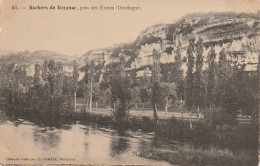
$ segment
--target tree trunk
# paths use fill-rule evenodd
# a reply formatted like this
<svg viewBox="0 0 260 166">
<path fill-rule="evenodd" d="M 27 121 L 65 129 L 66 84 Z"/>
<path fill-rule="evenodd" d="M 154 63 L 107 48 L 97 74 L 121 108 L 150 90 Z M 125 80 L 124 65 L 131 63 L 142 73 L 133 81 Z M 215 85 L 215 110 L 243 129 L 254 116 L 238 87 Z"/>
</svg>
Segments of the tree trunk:
<svg viewBox="0 0 260 166">
<path fill-rule="evenodd" d="M 135 102 L 135 108 L 137 111 L 137 104 Z"/>
<path fill-rule="evenodd" d="M 158 111 L 157 106 L 155 103 L 154 106 L 153 117 L 155 125 L 158 125 L 158 112 L 157 114 Z"/>
<path fill-rule="evenodd" d="M 192 112 L 190 111 L 189 115 L 190 119 L 190 127 L 192 130 L 192 125 L 191 116 Z"/>
<path fill-rule="evenodd" d="M 88 84 L 84 83 L 84 90 L 85 104 L 85 112 L 88 112 L 88 102 L 89 104 L 87 89 L 88 91 L 87 85 Z"/>
<path fill-rule="evenodd" d="M 165 111 L 165 119 L 167 119 L 168 109 L 168 100 L 166 102 L 165 109 L 166 113 Z"/>
<path fill-rule="evenodd" d="M 86 105 L 85 103 L 86 106 L 85 111 L 88 112 L 89 101 L 87 97 L 86 99 Z"/>
<path fill-rule="evenodd" d="M 74 111 L 76 111 L 76 91 L 74 91 Z"/>
<path fill-rule="evenodd" d="M 181 110 L 182 120 L 184 120 L 183 113 L 183 100 L 181 100 Z"/>
<path fill-rule="evenodd" d="M 99 102 L 96 102 L 95 107 L 97 111 L 98 103 Z"/>
<path fill-rule="evenodd" d="M 199 120 L 200 108 L 198 105 L 197 112 L 197 117 Z"/>
<path fill-rule="evenodd" d="M 90 94 L 89 107 L 89 111 L 91 114 L 92 110 L 92 79 L 90 82 Z"/>
<path fill-rule="evenodd" d="M 143 115 L 144 113 L 144 103 L 142 104 L 143 106 Z"/>
</svg>

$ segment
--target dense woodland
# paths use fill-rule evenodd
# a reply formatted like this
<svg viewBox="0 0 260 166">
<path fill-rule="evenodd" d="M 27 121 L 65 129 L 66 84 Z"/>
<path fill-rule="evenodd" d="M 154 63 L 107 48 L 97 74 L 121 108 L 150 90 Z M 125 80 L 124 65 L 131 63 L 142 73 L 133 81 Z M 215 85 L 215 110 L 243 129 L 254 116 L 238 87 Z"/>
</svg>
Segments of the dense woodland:
<svg viewBox="0 0 260 166">
<path fill-rule="evenodd" d="M 1 95 L 9 107 L 15 107 L 24 102 L 28 103 L 21 108 L 28 113 L 33 112 L 37 113 L 46 111 L 52 108 L 51 103 L 61 104 L 56 111 L 60 113 L 68 111 L 76 110 L 75 103 L 71 102 L 72 98 L 78 96 L 86 98 L 85 112 L 91 112 L 92 103 L 96 102 L 109 105 L 116 112 L 122 112 L 122 118 L 127 118 L 127 112 L 137 103 L 150 103 L 154 111 L 154 120 L 157 121 L 157 109 L 167 111 L 171 107 L 177 108 L 177 111 L 184 111 L 201 113 L 206 117 L 209 110 L 217 110 L 235 119 L 236 115 L 241 114 L 250 116 L 254 121 L 258 113 L 254 111 L 257 107 L 258 83 L 258 78 L 257 71 L 253 72 L 244 71 L 245 66 L 241 65 L 235 65 L 226 59 L 226 53 L 224 49 L 220 52 L 218 61 L 216 63 L 216 54 L 213 46 L 208 54 L 206 62 L 207 69 L 203 71 L 202 67 L 205 60 L 203 58 L 203 43 L 201 39 L 197 40 L 191 38 L 187 51 L 187 70 L 185 74 L 181 68 L 183 61 L 181 57 L 179 46 L 176 50 L 175 63 L 160 64 L 160 52 L 154 50 L 153 55 L 153 66 L 151 66 L 152 76 L 148 76 L 145 74 L 141 77 L 137 77 L 135 71 L 125 71 L 126 62 L 123 56 L 118 62 L 113 62 L 106 66 L 101 64 L 97 64 L 93 61 L 86 61 L 86 65 L 80 69 L 76 61 L 73 62 L 73 72 L 71 77 L 64 72 L 62 63 L 54 60 L 45 60 L 43 64 L 36 64 L 34 77 L 27 76 L 25 66 L 13 63 L 11 64 L 2 64 L 1 69 Z M 79 69 L 86 73 L 82 80 L 79 81 Z M 50 105 L 49 109 L 40 105 Z"/>
</svg>

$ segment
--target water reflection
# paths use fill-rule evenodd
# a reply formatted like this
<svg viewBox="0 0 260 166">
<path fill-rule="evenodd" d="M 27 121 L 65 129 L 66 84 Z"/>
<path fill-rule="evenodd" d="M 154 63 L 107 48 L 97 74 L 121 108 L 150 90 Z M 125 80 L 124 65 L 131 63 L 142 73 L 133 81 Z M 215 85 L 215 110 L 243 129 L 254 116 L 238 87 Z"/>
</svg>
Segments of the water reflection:
<svg viewBox="0 0 260 166">
<path fill-rule="evenodd" d="M 121 137 L 113 139 L 111 141 L 111 150 L 110 155 L 113 157 L 117 157 L 121 154 L 127 151 L 128 149 L 129 151 L 130 145 L 129 140 L 126 138 Z"/>
<path fill-rule="evenodd" d="M 101 128 L 94 124 L 92 125 L 83 125 L 78 122 L 59 128 L 40 126 L 22 119 L 13 121 L 5 119 L 0 115 L 0 120 L 2 119 L 0 126 L 0 145 L 1 149 L 0 156 L 0 161 L 4 161 L 6 157 L 54 157 L 75 158 L 76 163 L 103 164 L 124 164 L 163 165 L 168 163 L 156 162 L 152 160 L 144 159 L 134 155 L 136 151 L 140 150 L 140 148 L 147 148 L 152 145 L 153 139 L 153 134 L 146 134 L 141 132 L 123 131 L 117 131 L 107 128 Z M 13 141 L 6 141 L 11 139 Z"/>
<path fill-rule="evenodd" d="M 6 122 L 7 118 L 4 112 L 0 110 L 0 124 L 2 124 Z"/>
<path fill-rule="evenodd" d="M 35 144 L 41 144 L 41 145 L 43 148 L 43 150 L 47 151 L 51 148 L 58 148 L 59 143 L 61 138 L 60 139 L 60 135 L 61 131 L 51 130 L 47 128 L 36 127 L 33 132 L 34 140 Z"/>
</svg>

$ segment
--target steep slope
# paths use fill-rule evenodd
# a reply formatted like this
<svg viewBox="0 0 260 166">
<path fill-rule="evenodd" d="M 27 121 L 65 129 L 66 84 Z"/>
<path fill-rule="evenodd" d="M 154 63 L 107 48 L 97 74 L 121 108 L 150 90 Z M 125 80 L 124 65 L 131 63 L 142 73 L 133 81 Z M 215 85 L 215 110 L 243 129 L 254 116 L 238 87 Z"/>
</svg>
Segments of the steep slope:
<svg viewBox="0 0 260 166">
<path fill-rule="evenodd" d="M 203 39 L 204 51 L 204 60 L 206 60 L 209 47 L 213 46 L 218 56 L 221 49 L 225 49 L 228 55 L 228 60 L 235 64 L 246 64 L 246 70 L 256 70 L 259 49 L 260 25 L 260 16 L 255 14 L 218 13 L 208 13 L 206 14 L 197 14 L 187 15 L 178 21 L 171 24 L 160 24 L 152 26 L 141 32 L 137 39 L 133 42 L 102 49 L 89 51 L 81 57 L 81 61 L 93 59 L 98 63 L 103 63 L 107 65 L 113 62 L 119 61 L 123 56 L 126 60 L 126 68 L 129 70 L 147 70 L 145 66 L 149 66 L 153 63 L 152 52 L 155 49 L 161 53 L 160 59 L 161 63 L 173 63 L 175 54 L 176 46 L 181 44 L 181 53 L 185 63 L 186 51 L 190 38 L 198 39 L 199 37 Z M 184 62 L 183 69 L 185 70 L 186 65 Z M 217 55 L 216 61 L 218 61 L 218 57 Z"/>
</svg>

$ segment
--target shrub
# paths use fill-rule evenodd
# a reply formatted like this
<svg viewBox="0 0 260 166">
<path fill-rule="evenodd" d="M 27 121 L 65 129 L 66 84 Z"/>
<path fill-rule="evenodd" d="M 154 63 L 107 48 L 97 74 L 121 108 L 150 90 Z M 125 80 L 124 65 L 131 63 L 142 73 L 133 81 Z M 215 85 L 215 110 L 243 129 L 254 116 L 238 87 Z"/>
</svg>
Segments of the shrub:
<svg viewBox="0 0 260 166">
<path fill-rule="evenodd" d="M 142 119 L 142 129 L 145 131 L 153 131 L 155 127 L 153 122 L 149 117 L 143 116 Z"/>
</svg>

